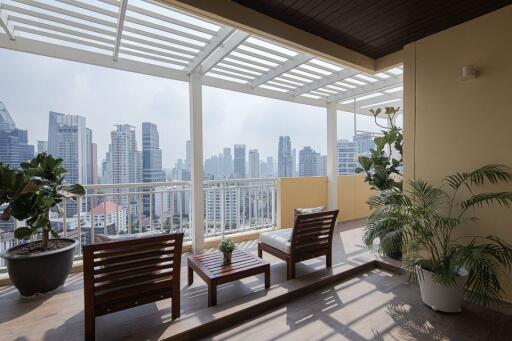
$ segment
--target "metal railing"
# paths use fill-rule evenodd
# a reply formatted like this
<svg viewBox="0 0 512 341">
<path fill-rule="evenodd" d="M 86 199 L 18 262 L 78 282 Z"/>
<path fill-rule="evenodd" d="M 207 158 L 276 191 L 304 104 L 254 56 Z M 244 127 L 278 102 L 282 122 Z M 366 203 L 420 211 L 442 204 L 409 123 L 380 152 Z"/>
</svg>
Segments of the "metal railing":
<svg viewBox="0 0 512 341">
<path fill-rule="evenodd" d="M 81 246 L 95 241 L 98 235 L 117 236 L 154 231 L 184 232 L 186 241 L 191 239 L 190 208 L 190 182 L 184 181 L 146 183 L 84 185 L 87 194 L 75 201 L 70 200 L 63 202 L 61 213 L 56 210 L 49 215 L 53 229 L 62 237 L 75 239 L 80 242 L 75 252 L 76 257 L 81 257 Z M 227 179 L 204 181 L 204 214 L 205 238 L 220 236 L 245 231 L 274 227 L 276 216 L 276 188 L 275 179 Z M 12 231 L 25 223 L 18 221 L 10 221 L 0 226 L 0 252 L 25 241 L 16 240 Z M 0 259 L 0 270 L 5 269 L 4 261 Z M 41 238 L 34 235 L 32 239 Z"/>
</svg>

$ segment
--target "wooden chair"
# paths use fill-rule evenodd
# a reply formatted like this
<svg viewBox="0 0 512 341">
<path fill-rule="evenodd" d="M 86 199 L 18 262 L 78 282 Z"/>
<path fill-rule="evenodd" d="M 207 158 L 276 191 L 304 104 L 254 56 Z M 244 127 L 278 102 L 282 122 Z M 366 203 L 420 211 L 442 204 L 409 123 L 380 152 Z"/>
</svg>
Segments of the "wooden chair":
<svg viewBox="0 0 512 341">
<path fill-rule="evenodd" d="M 172 320 L 180 317 L 180 271 L 183 233 L 176 233 L 142 238 L 87 245 L 83 246 L 84 304 L 85 326 L 85 340 L 95 340 L 95 317 L 107 314 L 172 297 Z"/>
<path fill-rule="evenodd" d="M 325 211 L 317 213 L 303 214 L 297 216 L 293 228 L 289 229 L 268 232 L 260 234 L 260 240 L 258 244 L 258 256 L 262 258 L 262 251 L 265 251 L 287 262 L 287 280 L 295 278 L 295 263 L 325 255 L 327 268 L 332 266 L 332 241 L 333 231 L 339 210 Z"/>
</svg>

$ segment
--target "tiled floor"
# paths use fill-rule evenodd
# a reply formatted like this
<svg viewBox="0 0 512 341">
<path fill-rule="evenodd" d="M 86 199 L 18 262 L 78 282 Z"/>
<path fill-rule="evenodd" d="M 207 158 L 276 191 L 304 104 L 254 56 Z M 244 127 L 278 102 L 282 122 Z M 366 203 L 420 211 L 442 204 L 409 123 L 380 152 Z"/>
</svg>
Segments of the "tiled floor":
<svg viewBox="0 0 512 341">
<path fill-rule="evenodd" d="M 466 304 L 462 314 L 447 314 L 437 313 L 422 304 L 417 287 L 406 284 L 402 278 L 379 270 L 375 270 L 367 274 L 359 276 L 338 285 L 331 286 L 298 299 L 285 306 L 263 316 L 207 339 L 216 341 L 225 340 L 351 340 L 357 341 L 368 340 L 453 340 L 458 341 L 475 340 L 512 340 L 512 317 Z"/>
<path fill-rule="evenodd" d="M 73 274 L 68 277 L 65 286 L 53 294 L 33 299 L 22 299 L 12 286 L 0 288 L 0 340 L 83 340 L 83 287 L 81 274 Z M 130 335 L 139 335 L 149 332 L 148 339 L 159 339 L 162 325 L 167 326 L 170 322 L 170 300 L 164 300 L 153 304 L 149 304 L 125 311 L 97 318 L 97 340 L 127 339 Z M 336 227 L 333 243 L 333 267 L 348 263 L 357 265 L 374 258 L 361 243 L 361 227 L 365 221 L 361 220 L 341 224 Z M 189 288 L 186 283 L 186 254 L 183 254 L 181 275 L 182 289 L 181 320 L 198 318 L 194 313 L 207 307 L 207 287 L 201 279 L 195 276 L 194 284 Z M 218 305 L 238 299 L 256 291 L 264 293 L 263 274 L 219 286 L 218 291 Z M 271 286 L 286 280 L 286 266 L 284 262 L 268 254 L 263 257 L 271 263 Z M 297 276 L 325 268 L 324 257 L 297 264 Z M 237 245 L 256 254 L 257 241 L 249 241 Z"/>
</svg>

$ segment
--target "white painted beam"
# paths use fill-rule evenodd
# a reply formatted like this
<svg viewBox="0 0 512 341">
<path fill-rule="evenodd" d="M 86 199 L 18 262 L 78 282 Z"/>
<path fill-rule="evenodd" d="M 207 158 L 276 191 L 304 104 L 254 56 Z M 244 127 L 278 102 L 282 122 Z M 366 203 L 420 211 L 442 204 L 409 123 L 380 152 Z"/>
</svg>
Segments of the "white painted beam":
<svg viewBox="0 0 512 341">
<path fill-rule="evenodd" d="M 327 130 L 327 167 L 328 189 L 328 209 L 331 210 L 337 209 L 339 205 L 337 198 L 338 189 L 337 180 L 337 153 L 336 149 L 337 139 L 337 106 L 336 102 L 329 102 L 327 105 Z"/>
<path fill-rule="evenodd" d="M 308 83 L 303 86 L 298 88 L 290 93 L 294 96 L 298 96 L 302 94 L 307 93 L 342 80 L 346 78 L 350 77 L 361 72 L 345 69 L 342 70 L 337 72 L 319 79 L 315 81 Z"/>
<path fill-rule="evenodd" d="M 126 13 L 128 2 L 128 0 L 120 0 L 119 5 L 119 10 L 117 18 L 117 22 L 116 35 L 114 47 L 113 58 L 114 62 L 118 60 L 119 51 L 123 32 L 123 28 L 125 20 Z"/>
<path fill-rule="evenodd" d="M 0 25 L 9 38 L 11 40 L 15 40 L 14 28 L 12 24 L 8 21 L 8 17 L 5 11 L 1 9 L 0 10 Z"/>
<path fill-rule="evenodd" d="M 189 112 L 190 118 L 190 130 L 191 152 L 192 156 L 191 163 L 191 216 L 192 248 L 194 253 L 202 253 L 204 250 L 204 215 L 203 168 L 203 141 L 202 118 L 202 83 L 201 74 L 196 71 L 189 75 L 189 100 L 190 108 Z"/>
<path fill-rule="evenodd" d="M 273 68 L 266 73 L 255 79 L 250 83 L 251 86 L 256 87 L 273 79 L 306 62 L 312 58 L 311 56 L 303 54 L 297 54 L 297 55 L 289 59 L 275 68 Z"/>
<path fill-rule="evenodd" d="M 389 78 L 387 79 L 357 87 L 335 95 L 330 96 L 327 101 L 342 101 L 358 97 L 374 92 L 382 91 L 388 89 L 395 87 L 400 86 L 403 82 L 401 78 Z"/>
<path fill-rule="evenodd" d="M 226 28 L 227 27 L 222 27 L 206 46 L 202 49 L 199 52 L 186 68 L 185 71 L 188 73 L 192 72 L 195 69 L 213 53 L 234 31 L 234 29 Z"/>
<path fill-rule="evenodd" d="M 243 41 L 249 37 L 249 34 L 241 31 L 235 31 L 230 37 L 207 58 L 201 65 L 201 73 L 205 74 L 218 63 L 226 56 L 232 51 L 238 47 Z"/>
</svg>

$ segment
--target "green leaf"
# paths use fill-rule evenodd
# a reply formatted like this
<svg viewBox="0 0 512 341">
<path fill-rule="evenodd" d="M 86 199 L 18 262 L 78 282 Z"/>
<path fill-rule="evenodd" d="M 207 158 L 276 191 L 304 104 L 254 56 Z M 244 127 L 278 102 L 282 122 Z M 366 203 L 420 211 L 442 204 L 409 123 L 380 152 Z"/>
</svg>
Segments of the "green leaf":
<svg viewBox="0 0 512 341">
<path fill-rule="evenodd" d="M 27 239 L 34 233 L 32 229 L 28 227 L 18 227 L 14 232 L 14 234 L 15 238 L 20 239 Z"/>
</svg>

